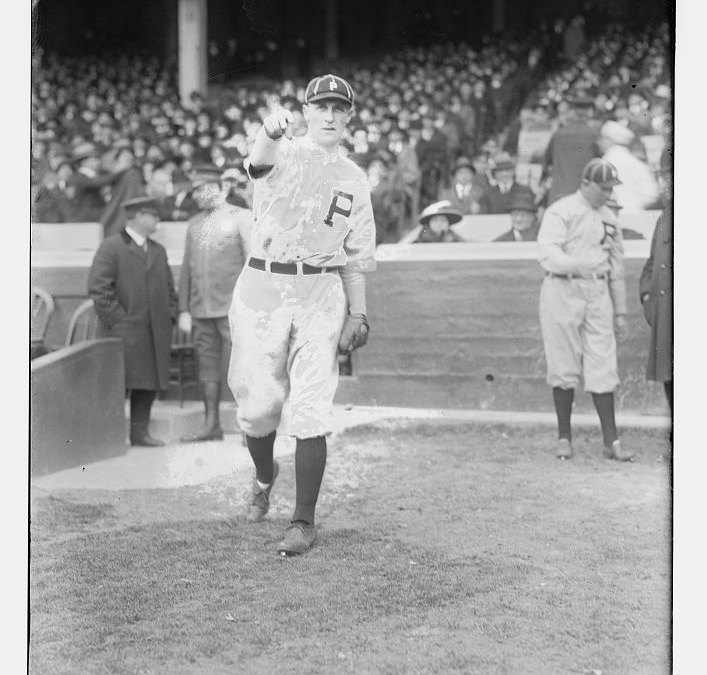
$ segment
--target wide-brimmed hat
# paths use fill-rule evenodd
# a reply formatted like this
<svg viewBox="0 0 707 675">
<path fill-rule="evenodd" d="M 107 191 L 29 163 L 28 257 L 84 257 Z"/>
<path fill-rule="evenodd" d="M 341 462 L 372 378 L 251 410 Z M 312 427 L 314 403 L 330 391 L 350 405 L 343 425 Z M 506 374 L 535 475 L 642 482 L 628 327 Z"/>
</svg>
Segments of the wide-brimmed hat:
<svg viewBox="0 0 707 675">
<path fill-rule="evenodd" d="M 462 218 L 462 214 L 452 206 L 451 202 L 444 200 L 432 204 L 425 208 L 420 215 L 419 222 L 423 225 L 427 225 L 433 216 L 442 215 L 448 218 L 450 225 L 459 222 Z"/>
</svg>

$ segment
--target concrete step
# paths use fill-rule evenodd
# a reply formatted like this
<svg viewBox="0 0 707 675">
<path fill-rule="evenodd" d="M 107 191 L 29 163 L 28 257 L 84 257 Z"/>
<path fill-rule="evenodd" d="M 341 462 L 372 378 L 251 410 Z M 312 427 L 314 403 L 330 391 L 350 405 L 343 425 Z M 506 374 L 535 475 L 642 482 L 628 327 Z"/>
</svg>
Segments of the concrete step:
<svg viewBox="0 0 707 675">
<path fill-rule="evenodd" d="M 168 443 L 176 442 L 183 436 L 198 428 L 204 419 L 204 403 L 195 401 L 185 401 L 181 407 L 178 401 L 171 400 L 157 401 L 153 404 L 149 429 L 151 435 Z M 221 403 L 220 414 L 221 425 L 225 434 L 241 434 L 236 418 L 236 407 L 234 403 Z M 129 429 L 129 404 L 125 405 L 126 429 Z"/>
</svg>

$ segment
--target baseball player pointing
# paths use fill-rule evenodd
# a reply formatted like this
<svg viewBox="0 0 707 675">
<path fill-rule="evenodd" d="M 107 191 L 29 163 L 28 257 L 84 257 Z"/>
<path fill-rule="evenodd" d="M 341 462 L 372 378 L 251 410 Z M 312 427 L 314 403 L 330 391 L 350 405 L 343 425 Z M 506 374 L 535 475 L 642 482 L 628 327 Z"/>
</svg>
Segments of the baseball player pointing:
<svg viewBox="0 0 707 675">
<path fill-rule="evenodd" d="M 341 78 L 330 74 L 315 78 L 306 87 L 303 114 L 308 126 L 307 135 L 290 140 L 285 133 L 293 118 L 290 112 L 281 108 L 265 118 L 246 164 L 250 178 L 254 181 L 253 220 L 250 255 L 235 287 L 229 318 L 233 342 L 228 381 L 238 405 L 238 419 L 256 470 L 248 517 L 252 522 L 260 522 L 268 512 L 270 493 L 278 473 L 278 464 L 273 459 L 273 443 L 286 399 L 288 403 L 287 431 L 296 438 L 295 462 L 296 504 L 291 522 L 276 550 L 283 555 L 303 554 L 316 540 L 315 509 L 327 456 L 326 436 L 331 432 L 332 402 L 338 382 L 337 351 L 349 352 L 365 344 L 369 333 L 366 317 L 365 273 L 375 269 L 375 228 L 369 190 L 365 174 L 339 149 L 339 142 L 353 113 L 354 93 L 350 85 Z"/>
<path fill-rule="evenodd" d="M 619 181 L 615 167 L 604 159 L 592 159 L 584 166 L 580 187 L 576 192 L 555 202 L 545 211 L 538 236 L 538 252 L 540 264 L 546 271 L 540 294 L 540 320 L 547 366 L 547 380 L 552 388 L 559 429 L 556 453 L 558 458 L 569 459 L 572 455 L 570 420 L 575 388 L 583 380 L 585 390 L 591 393 L 602 427 L 605 457 L 622 461 L 631 460 L 633 453 L 622 448 L 616 429 L 613 391 L 620 385 L 617 369 L 616 340 L 623 341 L 627 336 L 623 243 L 616 217 L 605 205 Z"/>
</svg>

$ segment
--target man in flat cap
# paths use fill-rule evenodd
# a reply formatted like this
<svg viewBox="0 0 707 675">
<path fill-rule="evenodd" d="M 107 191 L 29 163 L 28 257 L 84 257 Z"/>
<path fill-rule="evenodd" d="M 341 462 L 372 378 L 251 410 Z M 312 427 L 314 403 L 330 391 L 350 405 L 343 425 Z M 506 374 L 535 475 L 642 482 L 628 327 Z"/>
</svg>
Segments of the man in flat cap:
<svg viewBox="0 0 707 675">
<path fill-rule="evenodd" d="M 223 439 L 219 409 L 222 391 L 222 381 L 227 371 L 231 350 L 231 338 L 228 317 L 233 291 L 248 254 L 248 239 L 252 214 L 250 210 L 235 206 L 226 202 L 227 192 L 223 189 L 220 169 L 212 165 L 198 165 L 192 174 L 193 195 L 200 209 L 188 222 L 183 260 L 179 281 L 179 328 L 189 334 L 193 330 L 205 411 L 203 424 L 182 438 L 182 442 L 199 442 Z"/>
<path fill-rule="evenodd" d="M 633 451 L 623 448 L 616 429 L 614 394 L 619 385 L 616 342 L 625 340 L 628 333 L 623 243 L 616 216 L 605 206 L 614 188 L 620 184 L 616 169 L 606 160 L 594 158 L 585 165 L 579 190 L 551 204 L 544 213 L 538 237 L 538 259 L 545 273 L 540 295 L 539 311 L 547 368 L 547 382 L 551 386 L 558 423 L 558 438 L 555 449 L 558 459 L 569 459 L 573 455 L 571 427 L 571 415 L 575 390 L 582 380 L 585 391 L 590 392 L 601 423 L 605 457 L 626 462 L 632 459 Z"/>
<path fill-rule="evenodd" d="M 123 203 L 127 224 L 122 231 L 105 239 L 97 250 L 89 272 L 88 291 L 99 319 L 97 337 L 117 337 L 123 340 L 124 347 L 126 387 L 130 396 L 130 443 L 136 446 L 156 447 L 165 444 L 150 435 L 148 428 L 152 404 L 157 392 L 169 388 L 169 367 L 173 325 L 177 315 L 177 297 L 171 272 L 164 247 L 149 237 L 155 232 L 159 217 L 159 204 L 156 199 L 142 196 Z"/>
</svg>

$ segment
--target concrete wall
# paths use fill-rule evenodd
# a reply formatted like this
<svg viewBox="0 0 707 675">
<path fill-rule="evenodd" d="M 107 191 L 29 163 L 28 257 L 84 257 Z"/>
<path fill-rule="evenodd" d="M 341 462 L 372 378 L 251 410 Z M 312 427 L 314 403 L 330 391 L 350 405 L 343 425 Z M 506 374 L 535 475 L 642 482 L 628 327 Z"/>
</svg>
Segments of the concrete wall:
<svg viewBox="0 0 707 675">
<path fill-rule="evenodd" d="M 543 273 L 536 261 L 535 243 L 506 243 L 404 244 L 380 246 L 377 252 L 379 269 L 368 278 L 368 303 L 372 332 L 369 344 L 354 355 L 354 378 L 342 378 L 336 402 L 354 404 L 540 411 L 552 411 L 550 392 L 545 382 L 545 362 L 538 318 L 538 295 Z M 645 381 L 644 368 L 649 336 L 638 300 L 638 278 L 649 249 L 648 239 L 625 241 L 630 339 L 618 348 L 622 385 L 616 397 L 619 411 L 660 415 L 667 413 L 661 387 Z M 49 344 L 63 343 L 71 312 L 86 295 L 86 280 L 93 253 L 87 251 L 65 252 L 38 252 L 33 255 L 32 282 L 47 288 L 56 298 L 57 309 L 49 328 Z M 161 232 L 176 280 L 183 255 L 177 244 L 182 234 L 176 230 Z M 592 411 L 591 398 L 579 393 L 575 405 L 577 410 Z M 654 225 L 654 214 L 647 214 L 646 234 Z"/>
<path fill-rule="evenodd" d="M 553 411 L 551 392 L 545 381 L 546 366 L 538 316 L 538 297 L 544 273 L 534 259 L 518 260 L 455 260 L 380 261 L 377 272 L 369 276 L 368 310 L 372 333 L 368 344 L 355 355 L 355 378 L 342 380 L 336 399 L 341 403 L 380 405 L 532 411 Z M 617 394 L 617 409 L 639 414 L 668 414 L 661 388 L 643 377 L 648 346 L 648 333 L 638 298 L 638 279 L 644 260 L 636 258 L 626 260 L 630 338 L 619 346 L 619 367 L 622 385 Z M 590 396 L 578 391 L 574 409 L 584 412 L 594 411 Z"/>
<path fill-rule="evenodd" d="M 40 475 L 122 454 L 126 451 L 125 392 L 122 341 L 115 339 L 102 339 L 75 345 L 35 359 L 31 363 L 30 455 L 32 475 Z"/>
</svg>

